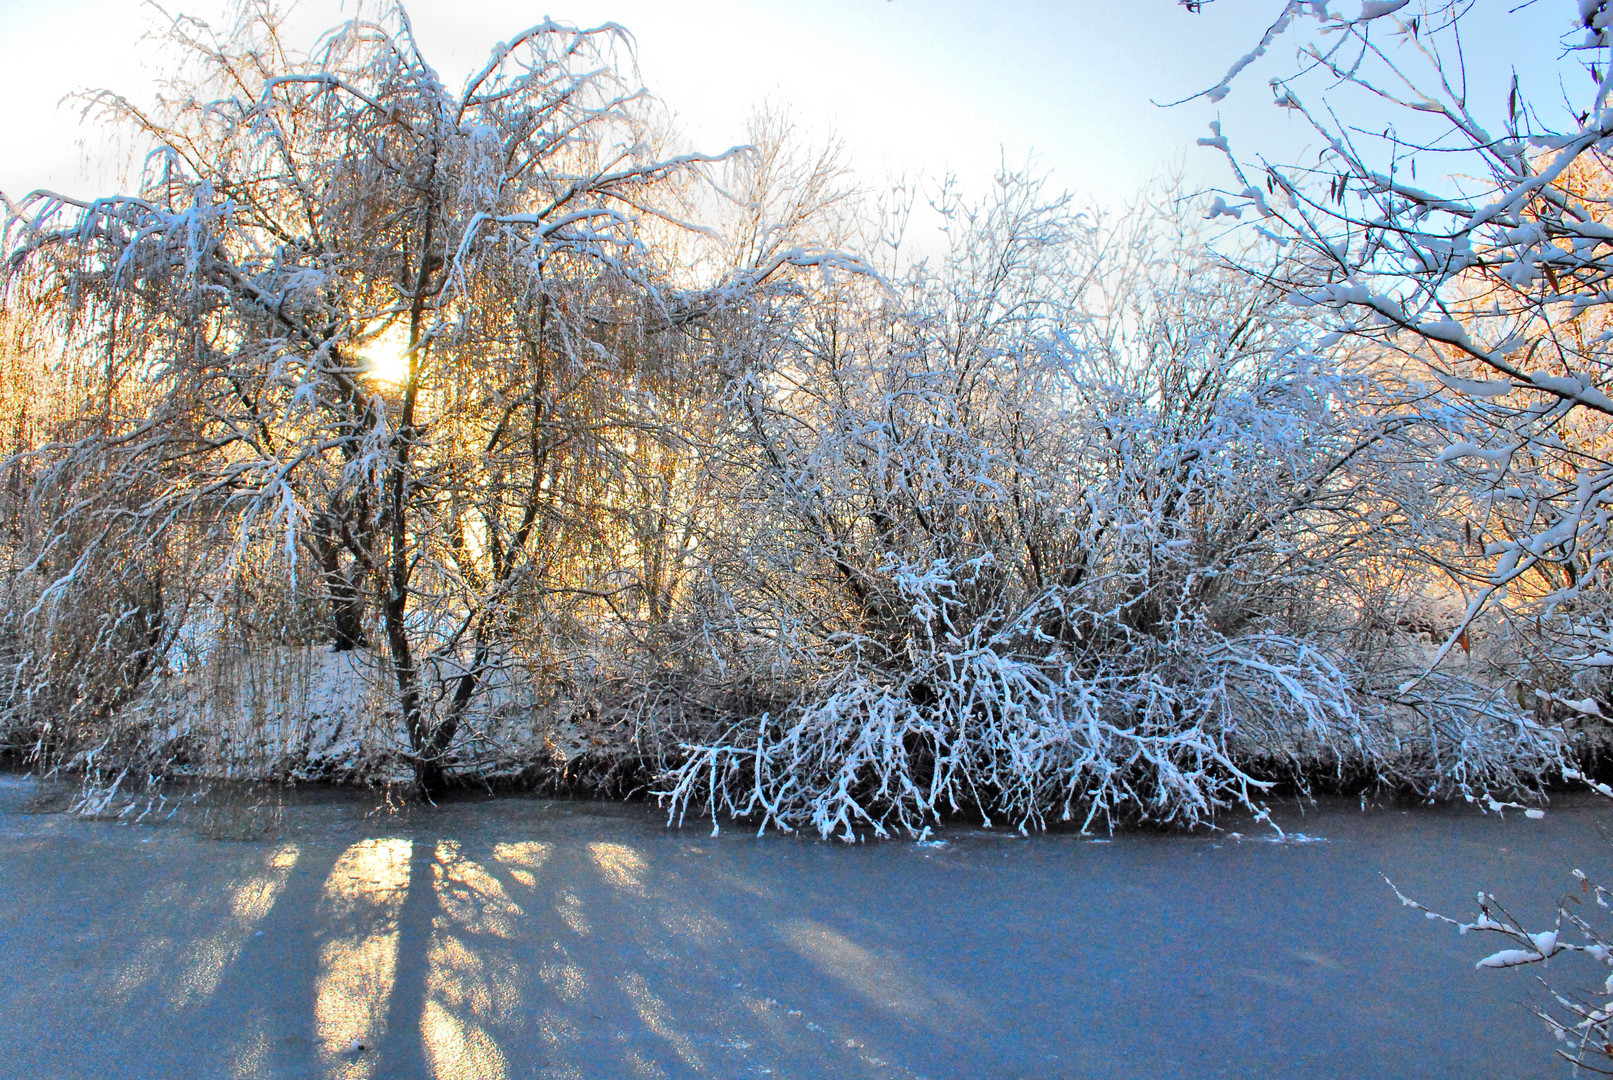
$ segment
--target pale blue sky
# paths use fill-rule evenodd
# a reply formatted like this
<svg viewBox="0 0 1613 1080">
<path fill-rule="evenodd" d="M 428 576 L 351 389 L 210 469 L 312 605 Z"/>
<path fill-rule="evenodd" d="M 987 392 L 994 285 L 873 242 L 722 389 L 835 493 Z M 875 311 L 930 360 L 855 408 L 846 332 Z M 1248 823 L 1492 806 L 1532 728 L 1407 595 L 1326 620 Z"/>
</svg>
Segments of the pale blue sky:
<svg viewBox="0 0 1613 1080">
<path fill-rule="evenodd" d="M 1194 16 L 1170 0 L 993 0 L 540 0 L 416 0 L 408 6 L 429 56 L 450 79 L 478 64 L 491 44 L 546 15 L 585 25 L 613 19 L 636 33 L 644 81 L 674 109 L 693 144 L 719 149 L 743 139 L 745 115 L 766 98 L 788 103 L 805 127 L 839 131 L 857 168 L 872 181 L 892 172 L 937 174 L 951 168 L 972 184 L 986 179 L 1003 153 L 1014 163 L 1034 151 L 1058 184 L 1105 201 L 1120 201 L 1158 172 L 1181 162 L 1195 181 L 1211 184 L 1223 175 L 1216 155 L 1193 144 L 1217 116 L 1237 142 L 1294 153 L 1304 135 L 1287 113 L 1270 105 L 1265 81 L 1280 65 L 1255 66 L 1218 107 L 1202 101 L 1167 110 L 1153 105 L 1209 86 L 1254 43 L 1282 5 L 1280 0 L 1218 0 Z M 105 169 L 86 173 L 84 159 L 107 156 L 102 135 L 78 127 L 75 112 L 56 103 L 76 87 L 106 86 L 140 96 L 150 91 L 149 53 L 138 41 L 154 13 L 133 0 L 0 0 L 0 147 L 0 188 L 13 198 L 39 185 L 80 193 L 109 183 Z M 1481 0 L 1469 34 L 1474 62 L 1504 100 L 1506 59 L 1522 63 L 1527 81 L 1546 87 L 1554 69 L 1556 36 L 1574 15 L 1575 0 L 1543 0 L 1510 15 L 1512 3 Z M 352 11 L 338 0 L 303 0 L 297 23 L 321 29 Z M 218 0 L 169 0 L 169 9 L 216 17 L 226 5 Z M 1274 57 L 1291 57 L 1292 47 L 1279 45 Z"/>
</svg>

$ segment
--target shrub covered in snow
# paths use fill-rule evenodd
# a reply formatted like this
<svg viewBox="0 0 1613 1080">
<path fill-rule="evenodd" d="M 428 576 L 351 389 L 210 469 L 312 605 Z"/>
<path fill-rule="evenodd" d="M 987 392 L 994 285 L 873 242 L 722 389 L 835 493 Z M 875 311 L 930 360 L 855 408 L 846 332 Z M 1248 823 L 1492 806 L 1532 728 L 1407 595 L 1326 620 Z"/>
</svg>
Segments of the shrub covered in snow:
<svg viewBox="0 0 1613 1080">
<path fill-rule="evenodd" d="M 679 816 L 695 805 L 828 835 L 917 830 L 938 815 L 975 810 L 1026 828 L 1056 819 L 1202 821 L 1228 802 L 1255 807 L 1272 781 L 1366 777 L 1432 794 L 1535 787 L 1562 766 L 1565 742 L 1491 685 L 1449 673 L 1426 674 L 1409 693 L 1362 666 L 1361 629 L 1382 614 L 1355 586 L 1419 543 L 1437 547 L 1440 501 L 1428 467 L 1415 465 L 1441 415 L 1409 408 L 1344 352 L 1327 358 L 1269 288 L 1231 274 L 1156 223 L 1101 224 L 1039 199 L 1035 185 L 1005 175 L 998 202 L 969 212 L 941 269 L 910 274 L 901 293 L 870 298 L 856 281 L 839 293 L 782 298 L 781 331 L 736 378 L 735 405 L 748 420 L 749 467 L 735 496 L 772 528 L 745 549 L 727 593 L 743 631 L 799 673 L 801 690 L 778 710 L 738 720 L 690 748 L 661 791 Z"/>
</svg>

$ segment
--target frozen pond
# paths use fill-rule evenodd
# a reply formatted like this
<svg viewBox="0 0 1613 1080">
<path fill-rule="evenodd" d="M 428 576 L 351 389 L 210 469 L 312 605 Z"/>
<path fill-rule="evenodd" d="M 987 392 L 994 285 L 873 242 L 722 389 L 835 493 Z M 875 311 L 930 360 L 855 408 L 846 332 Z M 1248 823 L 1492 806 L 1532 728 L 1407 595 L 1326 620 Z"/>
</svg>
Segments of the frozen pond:
<svg viewBox="0 0 1613 1080">
<path fill-rule="evenodd" d="M 32 787 L 0 777 L 0 1075 L 55 1078 L 392 1077 L 753 1077 L 940 1078 L 1565 1077 L 1542 1025 L 1523 1006 L 1541 996 L 1532 971 L 1474 971 L 1487 943 L 1434 925 L 1396 902 L 1379 873 L 1431 905 L 1465 917 L 1480 886 L 1496 891 L 1515 914 L 1543 923 L 1576 866 L 1613 881 L 1613 858 L 1597 827 L 1613 819 L 1606 800 L 1561 799 L 1545 818 L 1334 805 L 1278 818 L 1323 843 L 1128 833 L 1110 841 L 952 829 L 943 846 L 824 844 L 699 826 L 669 832 L 653 808 L 503 798 L 393 816 L 340 796 L 289 807 L 271 833 L 255 841 L 210 840 L 186 824 L 124 826 L 27 813 Z M 1552 965 L 1566 986 L 1587 969 Z"/>
</svg>

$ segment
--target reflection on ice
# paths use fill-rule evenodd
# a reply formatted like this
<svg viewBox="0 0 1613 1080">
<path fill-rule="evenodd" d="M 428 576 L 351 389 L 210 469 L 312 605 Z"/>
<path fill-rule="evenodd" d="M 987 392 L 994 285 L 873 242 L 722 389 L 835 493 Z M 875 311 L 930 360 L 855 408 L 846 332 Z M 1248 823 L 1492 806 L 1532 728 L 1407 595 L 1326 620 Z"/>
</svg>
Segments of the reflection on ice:
<svg viewBox="0 0 1613 1080">
<path fill-rule="evenodd" d="M 225 970 L 238 955 L 247 937 L 271 908 L 299 854 L 295 844 L 272 851 L 264 860 L 261 870 L 228 887 L 228 911 L 218 916 L 208 913 L 214 903 L 178 887 L 152 892 L 143 905 L 146 911 L 161 912 L 172 918 L 175 912 L 184 913 L 177 925 L 195 935 L 184 946 L 161 934 L 148 937 L 112 981 L 107 996 L 123 1005 L 154 981 L 172 988 L 169 1005 L 177 1011 L 205 1002 L 216 991 Z M 178 976 L 171 976 L 167 970 L 178 952 Z"/>
<path fill-rule="evenodd" d="M 622 844 L 606 842 L 595 842 L 588 845 L 589 854 L 603 877 L 616 887 L 637 896 L 645 895 L 643 876 L 646 864 L 643 858 L 632 848 Z"/>
<path fill-rule="evenodd" d="M 957 990 L 910 973 L 900 958 L 869 950 L 833 928 L 808 919 L 797 919 L 785 926 L 783 934 L 796 950 L 823 972 L 868 1002 L 940 1031 L 961 1019 L 978 1022 L 978 1011 Z"/>
<path fill-rule="evenodd" d="M 439 904 L 445 915 L 457 925 L 478 934 L 486 934 L 505 939 L 514 938 L 522 910 L 506 893 L 501 883 L 477 862 L 464 857 L 457 842 L 445 841 L 437 844 L 433 873 Z"/>
<path fill-rule="evenodd" d="M 412 842 L 406 838 L 367 839 L 349 847 L 336 862 L 325 884 L 320 909 L 336 929 L 321 949 L 316 996 L 316 1032 L 329 1077 L 362 1080 L 371 1074 L 370 1055 L 356 1055 L 349 1050 L 356 1042 L 373 1047 L 381 1036 L 396 971 L 399 935 L 398 919 L 409 887 Z"/>
<path fill-rule="evenodd" d="M 499 1020 L 517 1014 L 521 1004 L 519 968 L 493 946 L 517 938 L 522 910 L 508 895 L 499 881 L 481 864 L 465 856 L 458 843 L 445 841 L 438 844 L 432 879 L 440 912 L 434 921 L 428 957 L 427 998 L 420 1023 L 422 1040 L 435 1077 L 441 1080 L 474 1077 L 483 1080 L 503 1080 L 508 1075 L 505 1056 L 488 1028 Z M 494 856 L 501 862 L 520 862 L 533 867 L 542 864 L 544 845 L 495 845 Z"/>
<path fill-rule="evenodd" d="M 1464 1075 L 1500 1060 L 1507 1075 L 1535 1075 L 1550 1059 L 1510 1050 L 1538 1036 L 1511 983 L 1470 979 L 1469 943 L 1431 934 L 1416 949 L 1449 948 L 1449 963 L 1386 969 L 1373 942 L 1401 926 L 1331 915 L 1351 906 L 1398 910 L 1375 874 L 1380 863 L 1433 899 L 1463 894 L 1465 880 L 1498 881 L 1524 905 L 1551 904 L 1560 863 L 1598 842 L 1607 806 L 1555 810 L 1545 821 L 1316 809 L 1302 824 L 1332 844 L 1253 844 L 1212 854 L 1209 840 L 1120 835 L 1101 848 L 1070 835 L 1006 844 L 955 838 L 943 860 L 897 844 L 852 852 L 787 840 L 710 843 L 696 856 L 686 839 L 617 811 L 535 814 L 526 801 L 465 803 L 376 822 L 345 803 L 288 814 L 284 836 L 242 844 L 199 843 L 173 831 L 115 829 L 1 815 L 0 921 L 9 930 L 0 986 L 0 1076 L 153 1075 L 231 1080 L 378 1080 L 814 1076 L 1075 1075 L 1122 1044 L 1137 1075 L 1174 1075 L 1179 1060 L 1157 1045 L 1205 1047 L 1184 1069 L 1227 1060 L 1237 1075 L 1406 1075 L 1426 1060 L 1457 1061 Z M 1477 993 L 1479 1023 L 1431 1037 L 1406 1004 Z M 1279 1016 L 1338 1038 L 1275 1044 L 1246 1040 L 1251 1016 Z M 1234 900 L 1204 923 L 1203 880 Z M 1088 931 L 1137 923 L 1150 947 Z M 1171 994 L 1185 969 L 1194 977 L 1185 1013 Z M 1262 933 L 1264 962 L 1245 955 L 1248 926 Z"/>
<path fill-rule="evenodd" d="M 340 851 L 318 891 L 316 936 L 311 947 L 313 1061 L 299 1073 L 335 1080 L 374 1080 L 387 1075 L 504 1080 L 530 1070 L 533 1050 L 542 1047 L 545 1075 L 573 1072 L 574 1054 L 611 1046 L 612 1072 L 577 1075 L 665 1076 L 668 1069 L 705 1074 L 761 1041 L 798 1049 L 825 1038 L 824 1029 L 787 1012 L 721 977 L 730 1014 L 694 1021 L 690 1008 L 707 1008 L 711 972 L 697 957 L 721 952 L 736 940 L 731 923 L 705 902 L 666 903 L 665 892 L 681 888 L 676 872 L 654 877 L 642 845 L 590 839 L 569 850 L 547 841 L 496 842 L 477 847 L 458 839 L 363 838 Z M 287 845 L 271 852 L 211 903 L 217 910 L 188 946 L 155 939 L 124 973 L 134 985 L 178 950 L 183 963 L 179 1001 L 207 1001 L 241 957 L 254 929 L 283 898 L 289 877 L 317 851 Z M 865 948 L 831 926 L 799 918 L 774 924 L 785 945 L 834 982 L 897 1020 L 924 1024 L 976 1013 L 958 994 L 887 952 Z M 287 1032 L 279 1020 L 255 1017 L 224 1034 L 229 1064 L 217 1074 L 247 1080 L 284 1073 Z M 148 897 L 151 905 L 187 904 L 186 896 Z M 863 1045 L 835 1038 L 836 1054 Z M 623 930 L 634 943 L 618 955 Z M 626 963 L 600 962 L 602 949 Z"/>
<path fill-rule="evenodd" d="M 438 1000 L 428 1000 L 421 1021 L 421 1033 L 436 1080 L 459 1080 L 464 1077 L 479 1080 L 505 1080 L 507 1073 L 506 1061 L 496 1042 L 488 1032 L 475 1022 L 456 1015 Z"/>
<path fill-rule="evenodd" d="M 493 845 L 493 858 L 506 867 L 511 878 L 527 888 L 536 888 L 536 872 L 549 856 L 551 845 L 535 841 L 500 843 Z"/>
<path fill-rule="evenodd" d="M 574 961 L 557 942 L 554 947 L 561 959 L 544 963 L 539 969 L 539 977 L 561 1000 L 572 1003 L 580 1002 L 588 992 L 589 986 L 586 971 Z"/>
<path fill-rule="evenodd" d="M 568 928 L 581 937 L 587 937 L 591 932 L 591 926 L 582 902 L 571 890 L 565 890 L 562 894 L 560 900 L 555 906 L 557 912 Z"/>
<path fill-rule="evenodd" d="M 181 963 L 184 974 L 179 981 L 174 996 L 174 1006 L 180 1007 L 206 1000 L 214 993 L 225 970 L 234 961 L 247 937 L 272 908 L 298 858 L 298 848 L 293 844 L 278 849 L 267 859 L 264 872 L 252 876 L 235 886 L 231 894 L 231 913 L 214 933 L 193 943 L 185 952 Z"/>
<path fill-rule="evenodd" d="M 630 972 L 618 978 L 618 983 L 632 1002 L 644 1026 L 667 1042 L 679 1058 L 692 1069 L 699 1071 L 704 1070 L 704 1065 L 691 1040 L 674 1027 L 671 1013 L 661 998 L 653 992 L 642 975 L 636 972 Z"/>
</svg>

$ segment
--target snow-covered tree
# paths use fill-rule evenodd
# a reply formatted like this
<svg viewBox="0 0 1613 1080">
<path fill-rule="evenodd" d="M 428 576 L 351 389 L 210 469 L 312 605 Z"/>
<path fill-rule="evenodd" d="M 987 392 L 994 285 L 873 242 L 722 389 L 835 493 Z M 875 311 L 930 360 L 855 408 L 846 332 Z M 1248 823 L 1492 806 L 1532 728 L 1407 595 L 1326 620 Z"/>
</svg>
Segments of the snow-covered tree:
<svg viewBox="0 0 1613 1080">
<path fill-rule="evenodd" d="M 1284 283 L 1296 308 L 1328 312 L 1338 331 L 1375 344 L 1450 410 L 1449 434 L 1438 458 L 1471 493 L 1466 527 L 1472 547 L 1488 557 L 1463 569 L 1471 583 L 1470 617 L 1489 607 L 1537 627 L 1540 658 L 1605 698 L 1600 672 L 1613 663 L 1605 564 L 1613 474 L 1607 279 L 1613 260 L 1609 167 L 1613 138 L 1608 47 L 1613 14 L 1600 0 L 1532 7 L 1528 19 L 1562 16 L 1561 98 L 1529 100 L 1514 73 L 1469 68 L 1462 37 L 1508 15 L 1499 4 L 1426 2 L 1296 3 L 1285 4 L 1261 42 L 1204 96 L 1262 92 L 1238 81 L 1250 62 L 1293 41 L 1298 59 L 1270 82 L 1275 104 L 1310 127 L 1321 152 L 1300 165 L 1276 161 L 1217 125 L 1201 143 L 1226 152 L 1237 182 L 1217 199 L 1210 214 L 1236 217 L 1299 252 Z M 1536 70 L 1556 58 L 1530 57 Z"/>
<path fill-rule="evenodd" d="M 675 223 L 676 187 L 708 157 L 666 154 L 620 27 L 580 30 L 546 21 L 500 44 L 460 88 L 448 88 L 422 54 L 402 6 L 386 5 L 329 31 L 306 53 L 292 47 L 274 6 L 248 2 L 223 33 L 194 19 L 175 18 L 169 31 L 183 62 L 154 107 L 99 93 L 85 104 L 149 146 L 131 193 L 86 200 L 38 191 L 11 205 L 5 234 L 7 319 L 24 323 L 81 392 L 80 417 L 32 455 L 38 506 L 47 525 L 30 570 L 43 576 L 34 621 L 69 620 L 104 578 L 95 561 L 139 561 L 156 615 L 130 623 L 118 601 L 101 604 L 103 621 L 140 630 L 180 595 L 212 594 L 264 559 L 288 589 L 323 604 L 323 635 L 342 651 L 380 637 L 415 772 L 432 789 L 467 708 L 494 671 L 519 660 L 507 629 L 556 596 L 590 588 L 588 569 L 617 538 L 603 533 L 597 503 L 638 483 L 637 458 L 659 438 L 655 404 L 678 377 L 675 326 L 712 304 L 713 292 L 677 292 L 647 237 L 646 218 Z M 179 535 L 202 539 L 160 580 L 146 556 Z M 51 664 L 22 677 L 71 677 Z"/>
</svg>

